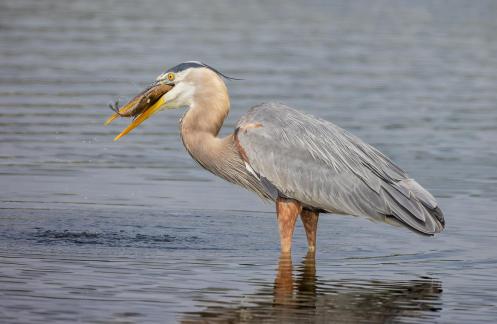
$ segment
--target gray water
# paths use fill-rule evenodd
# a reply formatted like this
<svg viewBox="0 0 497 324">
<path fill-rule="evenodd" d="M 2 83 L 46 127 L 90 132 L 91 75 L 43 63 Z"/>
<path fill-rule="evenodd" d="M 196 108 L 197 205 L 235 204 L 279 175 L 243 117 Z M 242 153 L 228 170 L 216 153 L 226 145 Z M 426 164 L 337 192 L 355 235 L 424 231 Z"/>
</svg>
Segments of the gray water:
<svg viewBox="0 0 497 324">
<path fill-rule="evenodd" d="M 497 321 L 497 190 L 497 3 L 493 1 L 308 1 L 304 2 L 284 1 L 100 1 L 1 0 L 0 10 L 0 323 L 46 322 L 122 323 L 163 322 L 297 322 L 406 322 L 475 323 Z M 124 119 L 104 128 L 110 102 L 129 99 L 168 67 L 189 59 L 199 59 L 242 81 L 228 81 L 233 107 L 222 134 L 232 131 L 234 123 L 250 106 L 269 100 L 280 101 L 339 124 L 382 150 L 436 196 L 448 220 L 445 232 L 431 239 L 407 231 L 353 217 L 323 215 L 320 220 L 317 259 L 306 256 L 306 244 L 301 223 L 296 230 L 292 259 L 279 256 L 274 207 L 200 169 L 184 151 L 177 131 L 181 111 L 164 111 L 115 144 L 112 140 L 127 124 Z"/>
</svg>

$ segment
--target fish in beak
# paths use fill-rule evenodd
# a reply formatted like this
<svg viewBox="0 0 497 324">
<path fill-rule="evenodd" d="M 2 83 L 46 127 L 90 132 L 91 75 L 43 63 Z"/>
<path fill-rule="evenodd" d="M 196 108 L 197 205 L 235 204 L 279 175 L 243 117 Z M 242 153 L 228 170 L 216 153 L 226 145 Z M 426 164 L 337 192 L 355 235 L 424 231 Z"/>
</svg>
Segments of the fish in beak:
<svg viewBox="0 0 497 324">
<path fill-rule="evenodd" d="M 157 112 L 166 103 L 162 96 L 172 89 L 173 85 L 162 83 L 156 83 L 137 95 L 121 108 L 111 107 L 116 112 L 106 120 L 105 125 L 109 125 L 113 121 L 119 117 L 132 117 L 133 121 L 118 135 L 114 139 L 114 142 L 130 132 L 144 121 Z"/>
</svg>

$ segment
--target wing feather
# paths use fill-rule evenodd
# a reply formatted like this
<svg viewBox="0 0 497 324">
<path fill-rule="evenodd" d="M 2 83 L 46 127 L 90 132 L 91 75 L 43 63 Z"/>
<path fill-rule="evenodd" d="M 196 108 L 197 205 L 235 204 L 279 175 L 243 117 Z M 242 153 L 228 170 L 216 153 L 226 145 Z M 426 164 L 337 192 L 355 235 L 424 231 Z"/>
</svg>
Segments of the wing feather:
<svg viewBox="0 0 497 324">
<path fill-rule="evenodd" d="M 330 122 L 315 118 L 281 104 L 267 103 L 252 108 L 237 124 L 237 140 L 243 149 L 251 169 L 272 184 L 282 195 L 296 199 L 309 206 L 336 213 L 366 216 L 374 219 L 388 222 L 388 218 L 393 217 L 399 222 L 416 231 L 430 235 L 441 231 L 444 225 L 443 216 L 433 196 L 407 175 L 404 171 L 376 149 Z"/>
</svg>

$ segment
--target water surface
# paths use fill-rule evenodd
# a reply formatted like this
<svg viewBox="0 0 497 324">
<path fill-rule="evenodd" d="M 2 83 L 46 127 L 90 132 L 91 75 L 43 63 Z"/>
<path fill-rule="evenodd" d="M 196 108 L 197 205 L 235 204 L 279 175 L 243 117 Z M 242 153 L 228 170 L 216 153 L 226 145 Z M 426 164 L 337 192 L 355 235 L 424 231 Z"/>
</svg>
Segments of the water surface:
<svg viewBox="0 0 497 324">
<path fill-rule="evenodd" d="M 462 323 L 493 322 L 497 317 L 497 242 L 495 210 L 497 206 L 497 7 L 495 2 L 367 1 L 248 2 L 216 1 L 102 1 L 6 0 L 0 6 L 0 321 L 5 323 L 50 322 L 130 323 L 135 322 L 368 322 L 425 322 Z M 301 223 L 297 226 L 292 257 L 280 256 L 273 206 L 259 201 L 254 195 L 218 179 L 197 167 L 182 147 L 177 124 L 182 111 L 167 111 L 148 121 L 116 144 L 111 139 L 125 127 L 126 120 L 105 128 L 102 124 L 111 111 L 106 106 L 117 99 L 127 100 L 171 65 L 196 58 L 245 81 L 228 81 L 233 107 L 222 134 L 230 132 L 236 120 L 251 106 L 267 100 L 280 101 L 339 124 L 384 151 L 437 197 L 448 221 L 446 231 L 434 238 L 419 237 L 410 232 L 358 218 L 327 215 L 320 218 L 317 258 L 306 256 L 306 244 Z"/>
</svg>

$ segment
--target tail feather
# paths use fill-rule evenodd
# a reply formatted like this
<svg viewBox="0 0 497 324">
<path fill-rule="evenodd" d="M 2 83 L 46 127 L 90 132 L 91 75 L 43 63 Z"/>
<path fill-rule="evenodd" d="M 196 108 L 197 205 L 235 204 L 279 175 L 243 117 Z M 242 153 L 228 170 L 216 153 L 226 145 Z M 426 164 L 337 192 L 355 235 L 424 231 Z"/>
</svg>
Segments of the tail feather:
<svg viewBox="0 0 497 324">
<path fill-rule="evenodd" d="M 427 235 L 433 235 L 440 232 L 444 229 L 445 221 L 442 212 L 433 196 L 412 179 L 407 179 L 391 184 L 385 184 L 382 188 L 382 196 L 388 207 L 392 216 L 412 230 Z"/>
<path fill-rule="evenodd" d="M 445 221 L 443 213 L 441 209 L 438 206 L 433 209 L 429 209 L 430 214 L 436 218 L 442 226 L 442 230 L 443 229 L 445 225 Z"/>
</svg>

